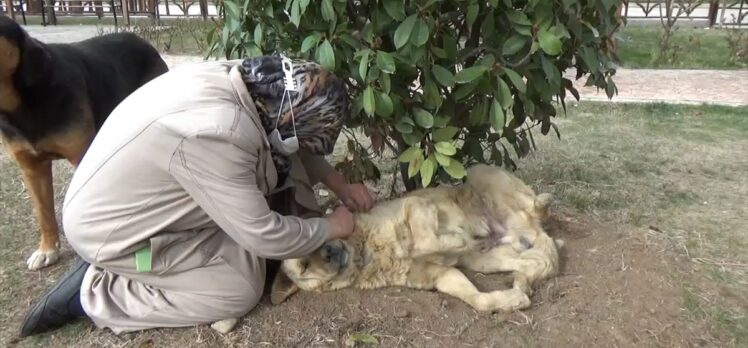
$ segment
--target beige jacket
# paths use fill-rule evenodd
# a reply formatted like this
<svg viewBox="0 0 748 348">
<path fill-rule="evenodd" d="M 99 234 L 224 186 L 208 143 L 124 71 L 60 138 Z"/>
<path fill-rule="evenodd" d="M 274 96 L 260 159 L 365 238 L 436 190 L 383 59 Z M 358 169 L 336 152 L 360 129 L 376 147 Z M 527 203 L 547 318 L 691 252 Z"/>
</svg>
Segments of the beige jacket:
<svg viewBox="0 0 748 348">
<path fill-rule="evenodd" d="M 139 89 L 117 107 L 100 130 L 73 177 L 64 200 L 62 222 L 68 240 L 77 253 L 96 266 L 121 265 L 123 260 L 132 260 L 133 253 L 151 243 L 154 273 L 193 269 L 218 256 L 220 239 L 202 231 L 217 231 L 216 226 L 252 254 L 260 258 L 292 258 L 309 253 L 324 243 L 327 227 L 324 218 L 303 219 L 291 216 L 282 216 L 269 209 L 265 197 L 275 189 L 277 179 L 268 144 L 254 105 L 237 69 L 241 61 L 208 62 L 176 68 Z M 316 183 L 333 168 L 322 157 L 298 155 L 294 167 L 303 164 L 307 172 L 295 170 L 295 183 L 306 182 L 301 199 L 311 205 L 316 204 L 309 183 Z"/>
</svg>

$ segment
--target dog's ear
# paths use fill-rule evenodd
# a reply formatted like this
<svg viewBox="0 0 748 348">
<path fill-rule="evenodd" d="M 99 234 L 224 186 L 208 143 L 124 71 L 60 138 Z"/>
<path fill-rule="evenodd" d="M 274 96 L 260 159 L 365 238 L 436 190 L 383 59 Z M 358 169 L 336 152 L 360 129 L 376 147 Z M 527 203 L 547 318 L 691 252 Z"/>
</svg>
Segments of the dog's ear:
<svg viewBox="0 0 748 348">
<path fill-rule="evenodd" d="M 19 43 L 22 52 L 18 80 L 23 86 L 28 87 L 34 86 L 47 77 L 49 72 L 52 68 L 52 59 L 45 47 L 40 43 L 32 38 L 23 30 Z"/>
<path fill-rule="evenodd" d="M 299 290 L 298 286 L 285 274 L 282 269 L 278 271 L 271 287 L 271 304 L 276 305 L 281 303 Z"/>
</svg>

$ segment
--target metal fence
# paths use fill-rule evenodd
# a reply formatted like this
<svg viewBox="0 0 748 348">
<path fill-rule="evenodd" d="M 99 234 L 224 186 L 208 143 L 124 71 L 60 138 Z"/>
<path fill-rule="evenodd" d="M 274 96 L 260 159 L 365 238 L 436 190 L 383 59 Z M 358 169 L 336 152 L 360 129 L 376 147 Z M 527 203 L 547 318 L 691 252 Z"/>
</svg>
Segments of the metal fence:
<svg viewBox="0 0 748 348">
<path fill-rule="evenodd" d="M 42 25 L 55 24 L 57 16 L 66 16 L 113 17 L 116 25 L 118 18 L 128 26 L 132 17 L 143 17 L 156 19 L 174 17 L 194 17 L 206 19 L 217 15 L 217 9 L 222 0 L 105 0 L 101 1 L 87 0 L 0 0 L 0 13 L 5 14 L 15 19 L 19 17 L 26 25 L 26 15 L 35 16 L 42 16 Z M 702 23 L 708 27 L 718 26 L 748 27 L 748 0 L 704 0 L 700 1 L 656 0 L 636 1 L 622 0 L 621 15 L 629 21 L 658 21 L 667 16 L 677 16 L 683 22 Z"/>
<path fill-rule="evenodd" d="M 117 24 L 118 19 L 128 25 L 131 18 L 143 17 L 156 19 L 177 17 L 181 18 L 188 17 L 195 17 L 205 19 L 216 14 L 217 3 L 223 0 L 108 0 L 98 1 L 90 0 L 86 1 L 78 0 L 0 0 L 0 13 L 27 24 L 27 16 L 42 16 L 42 25 L 57 24 L 57 17 L 90 17 L 99 18 L 112 17 Z"/>
<path fill-rule="evenodd" d="M 682 20 L 704 24 L 709 27 L 717 25 L 724 26 L 748 26 L 748 0 L 709 0 L 695 1 L 659 0 L 633 1 L 623 0 L 622 16 L 631 21 L 658 21 L 670 17 L 676 17 Z"/>
</svg>

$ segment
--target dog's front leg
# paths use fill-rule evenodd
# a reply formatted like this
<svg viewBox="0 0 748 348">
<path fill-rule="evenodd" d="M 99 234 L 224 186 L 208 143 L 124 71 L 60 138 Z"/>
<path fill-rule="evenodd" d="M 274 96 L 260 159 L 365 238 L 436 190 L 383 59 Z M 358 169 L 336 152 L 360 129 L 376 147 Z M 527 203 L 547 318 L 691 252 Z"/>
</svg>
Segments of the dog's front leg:
<svg viewBox="0 0 748 348">
<path fill-rule="evenodd" d="M 36 217 L 40 227 L 41 236 L 39 247 L 27 260 L 27 266 L 29 270 L 36 270 L 56 263 L 59 257 L 58 251 L 59 243 L 59 231 L 55 215 L 51 160 L 40 158 L 26 151 L 12 153 L 22 169 L 22 176 L 25 184 L 30 193 Z"/>
<path fill-rule="evenodd" d="M 529 297 L 519 289 L 500 290 L 489 292 L 480 292 L 475 286 L 462 272 L 455 268 L 436 265 L 429 265 L 424 270 L 426 274 L 434 275 L 434 288 L 443 293 L 456 297 L 467 303 L 475 309 L 479 311 L 512 311 L 529 307 L 531 304 Z"/>
</svg>

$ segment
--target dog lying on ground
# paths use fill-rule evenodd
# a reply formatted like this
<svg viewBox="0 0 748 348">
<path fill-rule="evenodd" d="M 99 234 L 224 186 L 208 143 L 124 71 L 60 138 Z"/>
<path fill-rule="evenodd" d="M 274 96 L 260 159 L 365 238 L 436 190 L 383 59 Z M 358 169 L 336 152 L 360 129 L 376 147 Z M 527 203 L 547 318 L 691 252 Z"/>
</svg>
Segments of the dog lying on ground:
<svg viewBox="0 0 748 348">
<path fill-rule="evenodd" d="M 330 241 L 306 258 L 284 260 L 272 286 L 271 303 L 278 304 L 298 290 L 322 292 L 347 288 L 372 289 L 390 286 L 397 286 L 427 290 L 434 289 L 460 299 L 479 311 L 511 311 L 529 307 L 531 303 L 529 297 L 537 283 L 557 274 L 559 261 L 558 250 L 563 244 L 559 239 L 555 241 L 545 233 L 541 225 L 548 213 L 551 194 L 536 195 L 530 187 L 503 169 L 484 165 L 469 168 L 466 183 L 460 186 L 445 186 L 420 190 L 398 199 L 378 203 L 370 212 L 355 215 L 355 229 L 353 235 L 345 240 Z M 512 272 L 513 285 L 512 289 L 480 292 L 459 268 L 485 273 Z"/>
<path fill-rule="evenodd" d="M 8 17 L 0 16 L 0 135 L 7 150 L 20 166 L 24 182 L 30 193 L 41 234 L 39 248 L 26 260 L 29 270 L 36 270 L 55 263 L 58 258 L 59 232 L 55 214 L 51 162 L 58 159 L 66 159 L 75 167 L 80 161 L 99 128 L 116 105 L 138 88 L 169 69 L 158 51 L 145 41 L 130 33 L 111 34 L 70 44 L 44 44 L 34 39 L 19 25 Z"/>
</svg>

